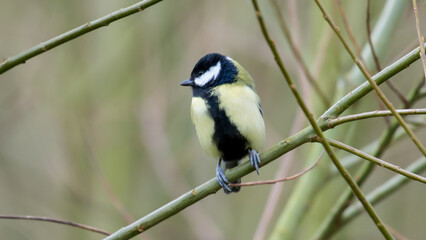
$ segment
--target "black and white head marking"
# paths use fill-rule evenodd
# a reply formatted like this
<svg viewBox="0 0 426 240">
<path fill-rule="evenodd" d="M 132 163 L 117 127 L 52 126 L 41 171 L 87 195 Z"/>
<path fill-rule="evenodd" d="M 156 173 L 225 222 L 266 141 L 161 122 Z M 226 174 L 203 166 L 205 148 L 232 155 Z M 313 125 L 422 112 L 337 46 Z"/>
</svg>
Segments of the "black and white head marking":
<svg viewBox="0 0 426 240">
<path fill-rule="evenodd" d="M 208 83 L 216 80 L 221 70 L 221 63 L 219 60 L 216 65 L 210 67 L 207 71 L 203 72 L 202 70 L 199 71 L 196 78 L 194 78 L 194 84 L 200 87 L 202 87 Z"/>
<path fill-rule="evenodd" d="M 235 81 L 235 77 L 238 73 L 237 69 L 233 63 L 230 58 L 217 53 L 211 53 L 206 55 L 197 62 L 192 71 L 190 81 L 191 79 L 193 88 L 203 88 L 203 89 L 215 86 L 226 83 L 231 83 Z"/>
</svg>

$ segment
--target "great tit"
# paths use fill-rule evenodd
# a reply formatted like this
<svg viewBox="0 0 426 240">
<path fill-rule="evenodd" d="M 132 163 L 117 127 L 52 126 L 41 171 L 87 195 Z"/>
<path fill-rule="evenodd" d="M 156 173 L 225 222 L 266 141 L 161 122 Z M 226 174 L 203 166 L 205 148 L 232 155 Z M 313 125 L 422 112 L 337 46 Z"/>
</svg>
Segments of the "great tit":
<svg viewBox="0 0 426 240">
<path fill-rule="evenodd" d="M 238 192 L 241 187 L 228 187 L 229 182 L 224 174 L 225 170 L 235 167 L 240 163 L 241 159 L 248 155 L 252 166 L 259 175 L 258 169 L 261 164 L 258 152 L 263 146 L 265 141 L 265 127 L 262 115 L 263 113 L 258 95 L 254 92 L 254 81 L 248 72 L 238 63 L 229 57 L 216 53 L 210 53 L 201 58 L 196 64 L 192 70 L 190 78 L 179 84 L 182 86 L 191 86 L 193 93 L 191 108 L 191 118 L 195 126 L 197 135 L 202 148 L 211 156 L 219 159 L 216 169 L 216 177 L 219 183 L 222 187 L 225 193 Z M 242 179 L 238 179 L 233 183 L 239 183 Z M 223 159 L 224 165 L 221 165 Z"/>
</svg>

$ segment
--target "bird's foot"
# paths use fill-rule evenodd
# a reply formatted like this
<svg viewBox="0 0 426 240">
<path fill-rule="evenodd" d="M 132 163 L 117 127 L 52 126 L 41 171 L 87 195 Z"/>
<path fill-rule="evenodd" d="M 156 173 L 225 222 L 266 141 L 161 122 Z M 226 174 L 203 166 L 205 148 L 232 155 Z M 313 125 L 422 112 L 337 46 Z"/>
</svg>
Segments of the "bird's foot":
<svg viewBox="0 0 426 240">
<path fill-rule="evenodd" d="M 226 177 L 225 174 L 224 170 L 220 167 L 222 159 L 219 159 L 216 170 L 216 177 L 218 181 L 218 182 L 223 189 L 226 194 L 227 192 L 227 194 L 232 192 L 231 188 L 228 186 L 229 182 Z"/>
<path fill-rule="evenodd" d="M 256 150 L 250 149 L 249 152 L 249 157 L 251 165 L 256 171 L 259 176 L 259 171 L 258 171 L 260 166 L 262 165 L 260 159 L 259 155 Z"/>
</svg>

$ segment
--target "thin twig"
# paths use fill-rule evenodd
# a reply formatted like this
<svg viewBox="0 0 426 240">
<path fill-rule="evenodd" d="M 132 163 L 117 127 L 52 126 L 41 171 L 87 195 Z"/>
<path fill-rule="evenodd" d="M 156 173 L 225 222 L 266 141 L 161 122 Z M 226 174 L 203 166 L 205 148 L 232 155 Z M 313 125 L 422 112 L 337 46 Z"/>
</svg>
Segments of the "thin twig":
<svg viewBox="0 0 426 240">
<path fill-rule="evenodd" d="M 364 75 L 373 88 L 377 93 L 380 98 L 391 111 L 397 120 L 407 133 L 411 139 L 424 156 L 426 156 L 426 149 L 412 131 L 407 125 L 400 115 L 396 111 L 393 105 L 387 98 L 378 86 L 373 80 L 369 74 L 366 70 L 362 65 L 359 60 L 349 47 L 347 43 L 344 39 L 339 29 L 328 15 L 323 6 L 319 0 L 315 0 L 326 21 L 327 21 L 338 37 L 353 60 Z"/>
<path fill-rule="evenodd" d="M 360 48 L 356 40 L 348 22 L 345 11 L 340 0 L 337 1 L 338 5 L 338 8 L 344 24 L 345 29 L 348 34 L 351 41 L 355 48 L 356 53 L 362 63 L 368 72 L 369 72 L 367 64 L 362 56 Z M 371 43 L 370 29 L 369 20 L 370 20 L 369 15 L 369 2 L 368 0 L 367 7 L 367 24 L 369 43 Z M 381 110 L 385 110 L 385 105 L 381 101 L 377 95 L 378 94 L 374 92 L 375 98 L 377 101 L 378 105 Z M 384 118 L 386 124 L 390 125 L 390 121 L 388 117 Z M 373 54 L 375 61 L 377 57 L 374 51 L 373 52 L 372 50 Z"/>
<path fill-rule="evenodd" d="M 386 83 L 391 90 L 397 95 L 400 100 L 404 105 L 406 107 L 408 107 L 408 101 L 404 96 L 400 90 L 390 81 L 387 81 Z"/>
<path fill-rule="evenodd" d="M 419 46 L 423 46 L 424 44 L 424 38 L 421 32 L 420 27 L 420 23 L 418 13 L 417 5 L 416 0 L 412 0 L 413 6 L 414 16 L 415 14 L 416 26 L 417 34 L 418 36 Z M 426 61 L 425 50 L 424 48 L 420 48 L 420 52 L 419 52 L 423 67 L 425 77 L 426 79 Z"/>
<path fill-rule="evenodd" d="M 324 153 L 324 151 L 317 159 L 313 164 L 304 170 L 298 173 L 291 176 L 279 179 L 269 180 L 257 181 L 241 183 L 233 183 L 229 184 L 230 187 L 243 186 L 254 186 L 258 185 L 275 184 L 281 182 L 293 180 L 298 178 L 308 172 L 316 166 L 322 157 Z"/>
<path fill-rule="evenodd" d="M 381 68 L 378 57 L 375 51 L 374 46 L 372 42 L 371 36 L 370 19 L 370 0 L 367 0 L 366 17 L 366 21 L 367 35 L 368 43 L 370 47 L 375 64 L 378 72 L 380 72 Z M 377 100 L 380 110 L 384 110 L 385 106 L 383 102 L 381 101 L 376 92 L 374 92 L 375 98 Z M 389 117 L 385 117 L 384 119 L 387 125 L 390 126 L 390 119 Z M 363 62 L 367 72 L 371 75 L 366 63 L 364 62 Z M 361 59 L 360 57 L 361 61 L 363 61 L 362 57 Z M 389 84 L 389 81 L 387 81 L 387 84 Z M 359 55 L 357 56 L 361 56 L 363 55 Z"/>
<path fill-rule="evenodd" d="M 372 54 L 376 67 L 376 68 L 379 73 L 382 69 L 379 59 L 376 53 L 374 45 L 372 41 L 371 35 L 370 18 L 370 0 L 367 1 L 366 14 L 366 21 L 367 35 L 368 41 Z M 389 81 L 385 82 L 404 104 L 406 106 L 408 106 L 408 101 L 398 88 L 397 88 Z M 385 118 L 388 124 L 390 123 L 389 119 Z M 364 62 L 364 65 L 367 69 L 367 66 Z M 384 103 L 380 102 L 378 102 L 382 104 Z"/>
<path fill-rule="evenodd" d="M 377 71 L 381 71 L 382 68 L 381 67 L 378 56 L 377 55 L 374 46 L 372 42 L 371 36 L 370 17 L 370 0 L 367 0 L 366 15 L 366 23 L 367 33 L 368 43 L 370 47 L 373 57 L 376 67 Z"/>
<path fill-rule="evenodd" d="M 348 122 L 364 119 L 372 118 L 376 117 L 391 116 L 392 114 L 393 113 L 389 110 L 385 110 L 383 111 L 373 111 L 350 115 L 333 119 L 328 122 L 330 128 L 332 128 L 336 125 Z M 402 115 L 411 115 L 422 114 L 426 114 L 426 108 L 423 108 L 419 109 L 396 109 L 397 112 Z"/>
<path fill-rule="evenodd" d="M 163 0 L 144 0 L 125 8 L 120 9 L 109 14 L 80 26 L 55 37 L 51 39 L 41 43 L 18 54 L 12 57 L 6 59 L 0 63 L 0 74 L 1 74 L 18 65 L 24 63 L 28 60 L 38 55 L 69 41 L 99 28 L 107 26 L 111 23 L 118 20 L 141 11 Z"/>
<path fill-rule="evenodd" d="M 368 66 L 367 65 L 362 56 L 360 48 L 357 42 L 351 29 L 348 21 L 346 15 L 346 13 L 343 7 L 341 0 L 337 0 L 337 3 L 340 15 L 343 21 L 344 26 L 346 31 L 347 32 L 350 39 L 355 48 L 355 50 L 360 59 L 364 65 L 364 66 Z"/>
<path fill-rule="evenodd" d="M 403 169 L 399 166 L 394 165 L 378 158 L 372 156 L 353 147 L 333 139 L 327 139 L 331 146 L 341 149 L 358 156 L 371 162 L 375 164 L 388 169 L 404 176 L 413 180 L 418 181 L 424 183 L 426 183 L 426 178 L 424 177 Z M 316 138 L 315 141 L 319 142 L 319 138 Z"/>
<path fill-rule="evenodd" d="M 386 226 L 395 238 L 397 240 L 407 240 L 409 239 L 404 236 L 399 232 L 393 228 L 391 227 L 387 224 L 386 225 Z"/>
<path fill-rule="evenodd" d="M 61 224 L 78 228 L 82 229 L 101 234 L 102 234 L 107 236 L 111 234 L 103 230 L 95 228 L 90 226 L 72 222 L 70 221 L 46 217 L 36 216 L 29 216 L 9 215 L 0 215 L 0 219 L 5 219 L 22 220 L 26 220 L 41 221 L 54 223 Z"/>
<path fill-rule="evenodd" d="M 271 0 L 271 2 L 278 17 L 280 26 L 283 33 L 289 45 L 292 52 L 300 66 L 302 67 L 303 71 L 309 82 L 311 84 L 315 91 L 318 95 L 325 106 L 330 106 L 330 101 L 325 93 L 321 88 L 317 81 L 314 77 L 303 59 L 300 49 L 298 48 L 294 42 L 289 29 L 288 28 L 283 15 L 280 10 L 279 6 L 276 0 Z"/>
</svg>

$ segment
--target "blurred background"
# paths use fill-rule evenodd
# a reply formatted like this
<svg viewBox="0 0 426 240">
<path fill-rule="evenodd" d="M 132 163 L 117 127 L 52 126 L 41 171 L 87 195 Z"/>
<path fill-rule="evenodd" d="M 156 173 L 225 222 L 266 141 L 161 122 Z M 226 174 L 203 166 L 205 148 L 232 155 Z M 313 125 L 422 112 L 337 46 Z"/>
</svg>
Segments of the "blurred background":
<svg viewBox="0 0 426 240">
<path fill-rule="evenodd" d="M 179 83 L 187 78 L 197 60 L 209 52 L 219 52 L 232 57 L 247 69 L 255 79 L 257 91 L 262 101 L 267 132 L 266 149 L 289 136 L 295 120 L 297 105 L 278 69 L 261 33 L 251 3 L 247 1 L 164 1 L 141 12 L 113 23 L 42 54 L 0 75 L 0 214 L 44 216 L 68 220 L 97 227 L 112 232 L 149 213 L 195 187 L 214 177 L 217 160 L 207 156 L 200 147 L 190 117 L 190 103 L 192 92 L 187 88 L 180 87 Z M 239 194 L 226 195 L 221 191 L 208 197 L 142 234 L 140 239 L 252 239 L 258 226 L 271 186 L 244 187 Z M 0 58 L 4 59 L 78 26 L 135 3 L 131 1 L 4 0 L 0 8 Z M 353 63 L 311 0 L 279 1 L 280 8 L 309 68 L 330 99 L 337 100 L 337 83 L 344 79 L 340 90 L 343 95 L 358 86 L 360 82 L 348 81 Z M 384 221 L 409 239 L 422 239 L 426 235 L 424 203 L 426 187 L 413 181 L 377 206 L 377 210 Z M 101 235 L 70 227 L 50 223 L 0 219 L 0 239 L 101 239 Z M 382 67 L 387 66 L 411 50 L 418 44 L 411 2 L 406 0 L 396 15 L 380 57 Z M 284 61 L 316 117 L 327 108 L 310 89 L 282 33 L 274 9 L 269 1 L 260 1 L 267 25 L 282 54 Z M 309 213 L 300 224 L 293 239 L 307 239 L 315 232 L 346 185 L 338 175 L 320 186 Z M 387 126 L 382 118 L 351 123 L 332 130 L 335 138 L 361 149 L 378 138 Z M 365 1 L 343 1 L 346 16 L 358 43 L 362 47 L 367 41 Z M 339 232 L 334 239 L 381 239 L 380 233 L 364 213 Z M 412 142 L 405 137 L 386 152 L 382 159 L 404 167 L 422 156 Z M 418 61 L 392 79 L 392 83 L 405 95 L 422 79 L 422 66 Z M 315 144 L 308 144 L 296 149 L 289 175 L 304 168 L 306 161 L 319 156 L 312 153 Z M 299 179 L 286 184 L 264 238 L 268 237 Z M 395 174 L 378 167 L 362 189 L 367 193 Z M 251 174 L 242 181 L 274 179 L 282 158 L 261 169 L 260 176 Z M 356 104 L 353 113 L 379 109 L 375 95 L 370 94 Z M 374 27 L 387 1 L 371 1 L 371 26 Z M 323 1 L 327 9 L 343 30 L 343 24 L 335 1 Z M 418 1 L 423 34 L 426 30 L 424 1 Z M 396 106 L 401 106 L 399 99 L 386 85 L 382 89 Z M 301 130 L 308 125 L 302 116 L 293 130 Z M 426 132 L 419 128 L 415 132 L 425 145 Z M 424 100 L 417 103 L 415 107 L 426 106 Z M 342 158 L 348 154 L 338 152 Z M 324 157 L 324 165 L 330 160 Z"/>
</svg>

